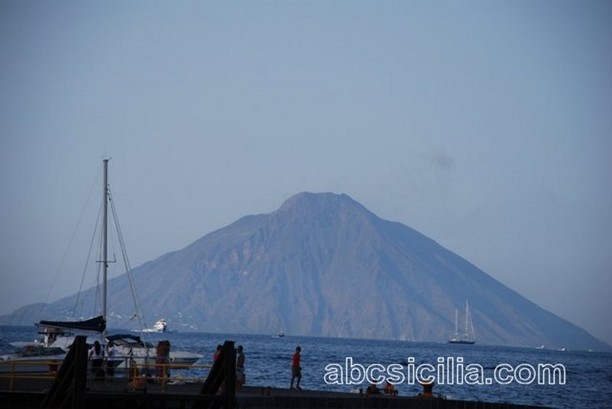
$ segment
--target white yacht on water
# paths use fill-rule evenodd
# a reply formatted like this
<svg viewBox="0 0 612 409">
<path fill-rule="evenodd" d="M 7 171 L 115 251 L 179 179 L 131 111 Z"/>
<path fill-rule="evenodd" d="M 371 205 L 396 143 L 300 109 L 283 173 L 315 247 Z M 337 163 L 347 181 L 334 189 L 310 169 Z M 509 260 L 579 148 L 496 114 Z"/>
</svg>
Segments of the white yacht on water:
<svg viewBox="0 0 612 409">
<path fill-rule="evenodd" d="M 168 328 L 168 324 L 166 320 L 163 318 L 161 318 L 154 324 L 153 328 L 149 328 L 142 330 L 142 332 L 151 333 L 164 333 L 171 332 Z"/>
</svg>

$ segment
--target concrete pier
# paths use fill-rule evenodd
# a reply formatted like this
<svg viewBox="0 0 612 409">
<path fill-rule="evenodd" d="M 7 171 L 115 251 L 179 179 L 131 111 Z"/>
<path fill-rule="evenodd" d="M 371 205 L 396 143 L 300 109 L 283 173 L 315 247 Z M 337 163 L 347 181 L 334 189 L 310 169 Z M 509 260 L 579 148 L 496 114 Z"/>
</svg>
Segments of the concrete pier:
<svg viewBox="0 0 612 409">
<path fill-rule="evenodd" d="M 361 395 L 354 393 L 347 393 L 320 391 L 294 390 L 260 387 L 248 387 L 238 391 L 236 395 L 237 407 L 253 409 L 291 408 L 302 409 L 326 408 L 343 409 L 365 409 L 394 408 L 417 409 L 531 409 L 536 407 L 509 404 L 452 400 L 437 398 L 429 398 L 377 395 Z"/>
<path fill-rule="evenodd" d="M 249 386 L 236 390 L 234 407 L 244 409 L 274 409 L 278 408 L 307 409 L 323 408 L 334 409 L 381 409 L 385 408 L 426 409 L 533 409 L 535 406 L 528 406 L 499 403 L 452 400 L 446 399 L 375 395 L 368 396 L 351 393 L 305 390 L 294 390 L 266 387 Z M 87 389 L 80 398 L 77 407 L 91 409 L 180 408 L 190 408 L 207 407 L 214 402 L 223 408 L 224 398 L 222 394 L 211 396 L 199 394 L 203 383 L 168 384 L 163 387 L 157 383 L 147 384 L 146 387 L 137 389 L 126 387 L 124 382 L 116 382 L 107 380 L 103 382 L 89 382 Z M 0 408 L 40 408 L 47 391 L 22 391 L 4 392 L 0 391 Z"/>
</svg>

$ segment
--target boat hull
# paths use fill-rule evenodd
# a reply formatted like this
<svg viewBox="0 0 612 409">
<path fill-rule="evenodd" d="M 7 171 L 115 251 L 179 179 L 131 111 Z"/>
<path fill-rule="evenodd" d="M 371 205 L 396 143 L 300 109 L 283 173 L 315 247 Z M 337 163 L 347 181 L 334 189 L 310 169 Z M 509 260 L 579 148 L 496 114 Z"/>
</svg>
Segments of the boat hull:
<svg viewBox="0 0 612 409">
<path fill-rule="evenodd" d="M 471 345 L 475 344 L 475 341 L 465 340 L 449 340 L 448 343 L 451 344 L 462 344 Z"/>
</svg>

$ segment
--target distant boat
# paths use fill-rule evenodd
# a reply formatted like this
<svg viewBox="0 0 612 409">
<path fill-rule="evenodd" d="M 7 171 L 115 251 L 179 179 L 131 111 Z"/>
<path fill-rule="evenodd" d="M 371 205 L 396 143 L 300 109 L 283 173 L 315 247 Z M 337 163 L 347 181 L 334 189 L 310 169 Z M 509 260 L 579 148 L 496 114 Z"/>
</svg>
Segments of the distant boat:
<svg viewBox="0 0 612 409">
<path fill-rule="evenodd" d="M 152 328 L 143 329 L 142 332 L 153 333 L 167 333 L 172 331 L 168 330 L 168 326 L 167 321 L 163 318 L 162 318 L 156 322 Z"/>
<path fill-rule="evenodd" d="M 453 337 L 449 339 L 448 343 L 455 344 L 475 344 L 475 338 L 473 325 L 470 312 L 469 307 L 468 301 L 466 299 L 465 310 L 465 325 L 463 334 L 459 334 L 458 321 L 458 312 L 456 308 L 455 313 L 455 333 Z"/>
</svg>

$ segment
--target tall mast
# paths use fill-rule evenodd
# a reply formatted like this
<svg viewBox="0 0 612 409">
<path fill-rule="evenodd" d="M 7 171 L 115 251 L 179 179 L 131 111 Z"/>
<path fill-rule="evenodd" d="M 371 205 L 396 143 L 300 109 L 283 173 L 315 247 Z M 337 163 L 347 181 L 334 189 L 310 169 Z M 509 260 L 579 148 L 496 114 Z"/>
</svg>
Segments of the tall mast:
<svg viewBox="0 0 612 409">
<path fill-rule="evenodd" d="M 469 306 L 468 301 L 466 298 L 465 307 L 465 336 L 467 340 L 469 337 L 468 323 L 469 317 Z"/>
<path fill-rule="evenodd" d="M 108 159 L 103 159 L 103 203 L 102 226 L 102 271 L 103 275 L 102 294 L 102 312 L 103 318 L 106 322 L 107 316 L 107 279 L 108 257 L 107 235 L 108 225 L 108 182 Z"/>
</svg>

